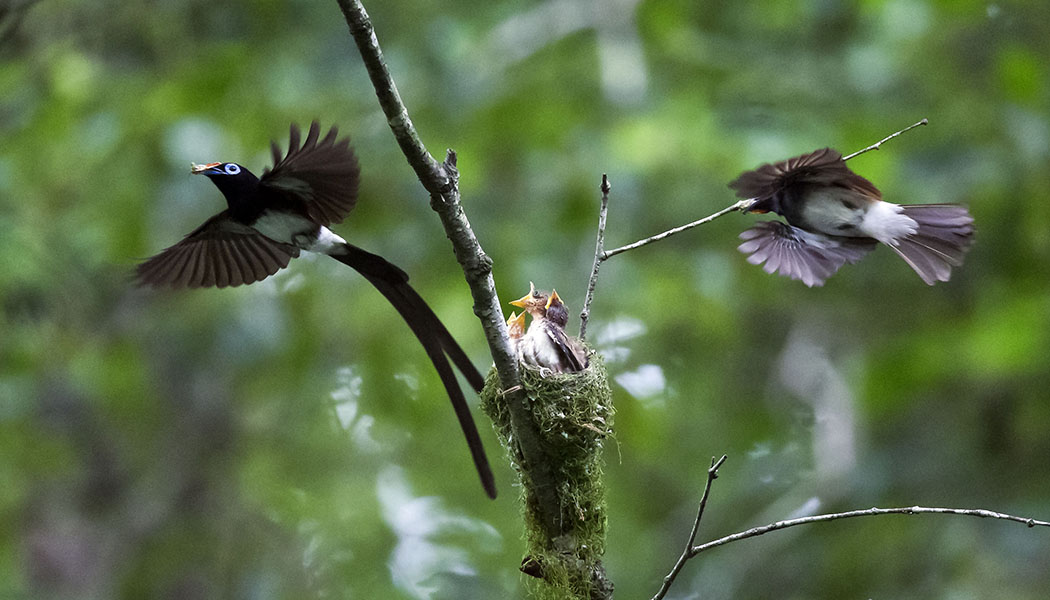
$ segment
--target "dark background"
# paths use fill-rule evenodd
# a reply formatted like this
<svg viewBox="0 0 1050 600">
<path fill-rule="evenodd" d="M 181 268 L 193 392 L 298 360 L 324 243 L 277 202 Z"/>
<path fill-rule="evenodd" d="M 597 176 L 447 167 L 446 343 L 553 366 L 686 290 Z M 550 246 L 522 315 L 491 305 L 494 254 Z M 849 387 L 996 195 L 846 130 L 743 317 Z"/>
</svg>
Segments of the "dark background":
<svg viewBox="0 0 1050 600">
<path fill-rule="evenodd" d="M 600 175 L 607 171 L 613 183 L 607 244 L 621 245 L 714 212 L 735 200 L 725 185 L 743 170 L 829 145 L 850 153 L 926 116 L 931 123 L 849 163 L 894 202 L 965 202 L 976 218 L 978 242 L 950 283 L 928 287 L 887 248 L 840 272 L 821 289 L 765 274 L 736 251 L 737 234 L 755 219 L 737 214 L 604 263 L 589 333 L 608 361 L 617 408 L 617 440 L 607 448 L 610 526 L 606 564 L 622 598 L 650 597 L 681 551 L 711 456 L 728 453 L 699 540 L 799 514 L 899 505 L 979 507 L 1046 519 L 1050 485 L 1050 202 L 1050 4 L 1043 2 L 776 2 L 616 1 L 480 2 L 385 0 L 366 3 L 404 99 L 431 153 L 458 150 L 464 206 L 493 266 L 503 301 L 527 292 L 529 281 L 557 289 L 577 315 L 593 255 Z M 237 161 L 260 173 L 272 138 L 286 148 L 289 122 L 337 124 L 355 140 L 364 176 L 361 202 L 339 234 L 398 263 L 483 370 L 491 361 L 462 274 L 424 193 L 392 138 L 335 2 L 75 1 L 7 2 L 0 31 L 0 597 L 444 598 L 521 596 L 521 529 L 513 477 L 482 414 L 477 416 L 501 485 L 498 502 L 485 500 L 437 378 L 407 327 L 366 281 L 329 259 L 307 257 L 266 282 L 239 289 L 162 293 L 134 289 L 128 277 L 137 261 L 173 243 L 224 205 L 216 188 L 188 172 L 190 162 Z M 1045 530 L 989 520 L 918 516 L 873 518 L 797 528 L 717 549 L 688 564 L 672 591 L 677 598 L 1045 598 L 1050 585 L 1050 538 Z"/>
</svg>

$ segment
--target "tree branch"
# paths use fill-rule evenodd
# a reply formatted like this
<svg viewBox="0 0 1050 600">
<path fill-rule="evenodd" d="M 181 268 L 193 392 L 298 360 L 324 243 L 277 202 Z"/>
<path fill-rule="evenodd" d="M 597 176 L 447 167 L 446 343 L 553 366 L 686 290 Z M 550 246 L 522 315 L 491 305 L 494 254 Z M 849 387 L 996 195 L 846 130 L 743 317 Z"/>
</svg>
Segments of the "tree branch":
<svg viewBox="0 0 1050 600">
<path fill-rule="evenodd" d="M 733 542 L 765 534 L 774 531 L 794 526 L 849 518 L 895 514 L 911 515 L 916 514 L 945 514 L 1007 520 L 1022 523 L 1030 527 L 1050 527 L 1050 522 L 1006 514 L 983 509 L 967 509 L 914 506 L 910 507 L 882 508 L 876 507 L 845 512 L 817 515 L 781 521 L 740 532 L 691 548 L 689 552 L 690 558 L 704 551 Z"/>
<path fill-rule="evenodd" d="M 535 487 L 545 528 L 554 536 L 558 530 L 557 518 L 559 510 L 552 483 L 551 467 L 530 414 L 520 381 L 517 359 L 512 350 L 500 303 L 492 275 L 492 261 L 483 251 L 460 204 L 455 153 L 449 149 L 445 163 L 438 163 L 426 149 L 414 127 L 384 61 L 380 47 L 368 14 L 359 0 L 337 0 L 361 55 L 389 125 L 399 145 L 423 186 L 431 195 L 431 206 L 437 212 L 470 288 L 474 303 L 472 308 L 482 324 L 509 410 L 513 434 Z"/>
<path fill-rule="evenodd" d="M 604 259 L 602 257 L 604 253 L 604 239 L 607 218 L 609 194 L 611 187 L 607 174 L 603 173 L 600 188 L 602 193 L 596 244 L 595 256 L 585 298 L 584 304 L 580 316 L 581 321 L 579 338 L 585 341 L 586 328 L 589 317 L 590 307 L 596 286 L 599 268 Z"/>
<path fill-rule="evenodd" d="M 660 600 L 664 597 L 686 561 L 707 550 L 733 542 L 796 526 L 849 518 L 898 514 L 906 515 L 923 514 L 943 514 L 998 519 L 1019 522 L 1031 527 L 1050 527 L 1050 522 L 1006 514 L 983 509 L 967 509 L 913 506 L 909 507 L 883 508 L 872 508 L 836 513 L 816 515 L 780 521 L 729 535 L 700 545 L 693 545 L 713 482 L 717 477 L 717 471 L 727 458 L 723 455 L 716 463 L 713 459 L 704 491 L 701 497 L 698 513 L 686 548 L 670 572 L 664 579 L 660 589 L 651 600 Z"/>
<path fill-rule="evenodd" d="M 890 135 L 876 143 L 861 150 L 844 157 L 843 160 L 847 161 L 855 157 L 872 150 L 879 150 L 882 144 L 914 128 L 928 124 L 928 119 L 924 118 L 922 120 L 902 130 L 896 132 Z"/>
<path fill-rule="evenodd" d="M 737 202 L 713 214 L 698 220 L 666 231 L 618 248 L 605 252 L 601 257 L 602 261 L 621 253 L 636 249 L 667 238 L 671 236 L 710 222 L 722 216 L 731 212 L 745 210 L 752 204 L 754 199 L 745 199 Z"/>
<path fill-rule="evenodd" d="M 707 502 L 713 482 L 717 477 L 717 471 L 728 457 L 724 455 L 717 461 L 712 457 L 712 464 L 708 471 L 707 481 L 701 499 L 697 515 L 688 541 L 685 548 L 673 568 L 665 578 L 659 590 L 652 600 L 661 600 L 665 595 L 688 559 L 693 556 L 691 552 Z"/>
</svg>

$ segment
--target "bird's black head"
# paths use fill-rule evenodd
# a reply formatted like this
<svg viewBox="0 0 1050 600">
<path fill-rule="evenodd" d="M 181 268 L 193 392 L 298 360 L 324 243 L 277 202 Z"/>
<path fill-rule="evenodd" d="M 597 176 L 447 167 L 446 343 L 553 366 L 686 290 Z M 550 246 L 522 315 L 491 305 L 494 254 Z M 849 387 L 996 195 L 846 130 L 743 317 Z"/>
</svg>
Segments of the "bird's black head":
<svg viewBox="0 0 1050 600">
<path fill-rule="evenodd" d="M 568 323 L 569 315 L 567 306 L 563 303 L 555 290 L 552 291 L 545 305 L 546 311 L 546 316 L 548 320 L 564 329 Z"/>
<path fill-rule="evenodd" d="M 206 175 L 225 196 L 230 207 L 234 208 L 249 200 L 254 195 L 259 179 L 247 169 L 235 163 L 217 163 L 198 165 L 193 163 L 190 173 Z"/>
</svg>

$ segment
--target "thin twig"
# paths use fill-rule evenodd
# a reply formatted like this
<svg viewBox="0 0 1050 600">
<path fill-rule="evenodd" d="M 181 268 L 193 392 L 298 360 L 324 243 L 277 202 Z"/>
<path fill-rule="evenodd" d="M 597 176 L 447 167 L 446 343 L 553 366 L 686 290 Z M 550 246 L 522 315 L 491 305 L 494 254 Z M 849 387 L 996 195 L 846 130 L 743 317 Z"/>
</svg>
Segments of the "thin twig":
<svg viewBox="0 0 1050 600">
<path fill-rule="evenodd" d="M 795 526 L 848 518 L 894 514 L 946 514 L 998 519 L 1019 522 L 1031 527 L 1050 527 L 1050 522 L 1005 514 L 983 509 L 963 509 L 913 506 L 911 507 L 885 508 L 874 508 L 805 517 L 781 521 L 737 533 L 691 548 L 689 554 L 690 558 L 706 550 L 736 541 Z"/>
<path fill-rule="evenodd" d="M 886 515 L 942 514 L 1006 520 L 1021 523 L 1029 527 L 1050 527 L 1050 522 L 1032 518 L 1016 516 L 983 509 L 968 509 L 914 506 L 889 508 L 873 508 L 804 517 L 780 521 L 729 535 L 697 546 L 693 546 L 713 481 L 717 476 L 717 470 L 725 460 L 725 455 L 718 461 L 713 463 L 708 472 L 708 478 L 687 547 L 670 572 L 664 579 L 661 587 L 652 600 L 662 600 L 686 561 L 707 550 L 734 542 L 795 526 L 859 517 Z"/>
<path fill-rule="evenodd" d="M 602 194 L 601 199 L 596 245 L 595 256 L 591 274 L 589 280 L 583 308 L 580 315 L 581 322 L 579 336 L 580 340 L 585 340 L 586 328 L 589 317 L 590 307 L 593 297 L 599 270 L 604 252 L 604 240 L 607 218 L 609 194 L 611 187 L 607 174 L 603 173 L 600 188 Z"/>
<path fill-rule="evenodd" d="M 414 127 L 387 67 L 369 16 L 359 0 L 337 0 L 368 72 L 379 102 L 394 136 L 421 183 L 431 195 L 431 206 L 437 212 L 470 288 L 474 303 L 473 309 L 482 324 L 506 400 L 513 436 L 529 470 L 528 474 L 537 496 L 538 509 L 544 528 L 553 537 L 558 536 L 560 508 L 555 491 L 552 463 L 547 456 L 521 386 L 517 359 L 511 349 L 509 336 L 492 275 L 492 261 L 484 252 L 473 231 L 460 203 L 455 153 L 450 150 L 444 163 L 438 163 L 426 149 Z"/>
<path fill-rule="evenodd" d="M 844 157 L 843 160 L 847 161 L 855 157 L 872 150 L 878 150 L 882 144 L 914 128 L 928 124 L 928 119 L 924 118 L 922 120 L 910 126 L 891 135 L 868 147 Z"/>
<path fill-rule="evenodd" d="M 717 471 L 725 461 L 728 456 L 724 455 L 716 461 L 713 457 L 712 464 L 708 471 L 707 481 L 700 502 L 698 512 L 689 539 L 683 552 L 670 572 L 664 579 L 661 587 L 651 600 L 659 600 L 663 599 L 686 562 L 690 558 L 694 543 L 711 489 L 713 480 L 717 478 Z"/>
<path fill-rule="evenodd" d="M 710 222 L 717 218 L 734 211 L 744 210 L 752 204 L 753 199 L 746 199 L 737 202 L 713 214 L 688 224 L 680 226 L 633 243 L 605 252 L 601 257 L 603 261 L 616 255 L 627 251 L 636 249 L 661 240 L 676 234 Z"/>
</svg>

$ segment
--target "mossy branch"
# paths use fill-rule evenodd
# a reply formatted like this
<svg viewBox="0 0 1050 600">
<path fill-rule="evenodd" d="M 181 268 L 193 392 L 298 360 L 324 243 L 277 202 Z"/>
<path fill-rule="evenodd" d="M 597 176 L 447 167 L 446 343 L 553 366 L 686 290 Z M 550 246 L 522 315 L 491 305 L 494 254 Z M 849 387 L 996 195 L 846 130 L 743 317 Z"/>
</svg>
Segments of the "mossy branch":
<svg viewBox="0 0 1050 600">
<path fill-rule="evenodd" d="M 473 310 L 481 322 L 496 369 L 513 436 L 512 444 L 521 457 L 536 496 L 537 522 L 549 538 L 556 538 L 560 530 L 560 508 L 556 490 L 557 482 L 553 475 L 554 465 L 543 444 L 540 433 L 531 417 L 516 358 L 512 351 L 506 325 L 492 275 L 492 260 L 485 254 L 461 206 L 455 152 L 448 150 L 446 161 L 439 163 L 429 154 L 416 131 L 385 62 L 369 16 L 359 0 L 337 0 L 368 72 L 379 101 L 395 138 L 423 186 L 430 194 L 432 208 L 437 212 L 463 271 L 474 301 Z"/>
</svg>

